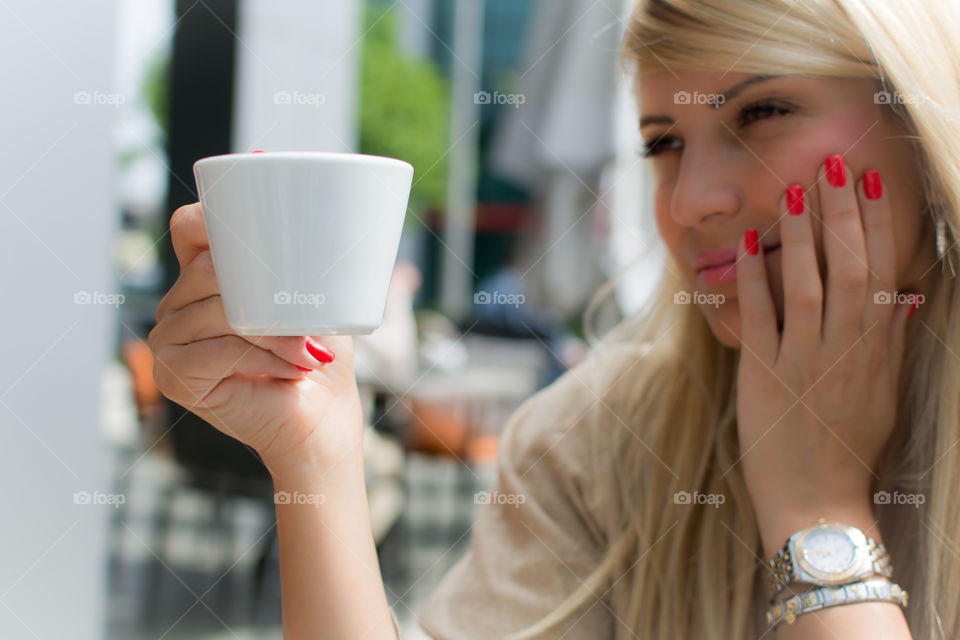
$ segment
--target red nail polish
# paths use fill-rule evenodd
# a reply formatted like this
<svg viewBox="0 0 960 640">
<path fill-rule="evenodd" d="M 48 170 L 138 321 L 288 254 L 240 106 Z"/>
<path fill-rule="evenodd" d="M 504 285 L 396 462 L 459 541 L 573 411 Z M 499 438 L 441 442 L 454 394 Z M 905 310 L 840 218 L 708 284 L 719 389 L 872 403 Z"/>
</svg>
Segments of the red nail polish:
<svg viewBox="0 0 960 640">
<path fill-rule="evenodd" d="M 313 370 L 313 369 L 306 367 L 302 367 L 298 365 L 295 365 L 298 369 L 304 372 L 309 372 Z"/>
<path fill-rule="evenodd" d="M 865 196 L 871 200 L 876 200 L 882 197 L 883 190 L 879 172 L 875 170 L 869 170 L 864 173 L 863 178 L 863 183 Z"/>
<path fill-rule="evenodd" d="M 787 191 L 787 206 L 789 214 L 796 216 L 801 214 L 804 209 L 804 193 L 802 185 L 791 185 Z"/>
<path fill-rule="evenodd" d="M 844 161 L 842 155 L 831 155 L 826 158 L 826 172 L 829 183 L 834 187 L 843 187 L 846 183 L 846 174 Z"/>
<path fill-rule="evenodd" d="M 326 365 L 334 361 L 335 356 L 334 352 L 327 347 L 314 341 L 307 337 L 305 344 L 305 346 L 310 355 Z"/>
<path fill-rule="evenodd" d="M 919 302 L 915 300 L 911 306 L 911 307 L 908 313 L 908 318 L 910 318 L 916 311 L 919 305 Z"/>
<path fill-rule="evenodd" d="M 759 249 L 758 244 L 758 233 L 756 229 L 748 229 L 745 233 L 745 243 L 747 251 L 751 255 L 757 255 Z"/>
</svg>

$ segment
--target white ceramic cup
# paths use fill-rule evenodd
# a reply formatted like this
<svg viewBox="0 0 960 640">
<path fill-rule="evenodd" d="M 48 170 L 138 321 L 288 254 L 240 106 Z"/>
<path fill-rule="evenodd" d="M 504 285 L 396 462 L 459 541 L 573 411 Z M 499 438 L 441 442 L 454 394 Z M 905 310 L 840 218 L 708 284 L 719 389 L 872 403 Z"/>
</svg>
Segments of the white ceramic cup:
<svg viewBox="0 0 960 640">
<path fill-rule="evenodd" d="M 210 247 L 228 323 L 240 335 L 322 335 L 371 333 L 382 323 L 389 286 L 397 254 L 412 180 L 413 166 L 398 159 L 357 154 L 325 152 L 270 152 L 229 154 L 199 159 L 193 166 Z"/>
</svg>

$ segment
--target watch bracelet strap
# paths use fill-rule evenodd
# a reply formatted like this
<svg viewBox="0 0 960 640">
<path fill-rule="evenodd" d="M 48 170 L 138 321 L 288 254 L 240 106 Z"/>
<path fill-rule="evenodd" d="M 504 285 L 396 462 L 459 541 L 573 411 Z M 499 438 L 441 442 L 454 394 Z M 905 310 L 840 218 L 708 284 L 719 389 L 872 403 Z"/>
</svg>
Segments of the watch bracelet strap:
<svg viewBox="0 0 960 640">
<path fill-rule="evenodd" d="M 766 619 L 772 630 L 785 621 L 791 625 L 799 615 L 835 606 L 871 601 L 890 602 L 905 608 L 908 602 L 908 592 L 886 578 L 872 578 L 863 581 L 837 586 L 821 587 L 783 599 L 769 608 L 766 613 Z"/>
<path fill-rule="evenodd" d="M 766 579 L 769 599 L 772 605 L 778 595 L 791 582 L 789 570 L 791 565 L 791 561 L 788 543 L 780 549 L 775 557 L 766 563 L 767 572 Z M 892 568 L 889 554 L 882 543 L 877 543 L 874 539 L 867 537 L 866 539 L 868 558 L 872 565 L 875 575 L 892 578 Z M 856 578 L 855 581 L 863 578 Z"/>
</svg>

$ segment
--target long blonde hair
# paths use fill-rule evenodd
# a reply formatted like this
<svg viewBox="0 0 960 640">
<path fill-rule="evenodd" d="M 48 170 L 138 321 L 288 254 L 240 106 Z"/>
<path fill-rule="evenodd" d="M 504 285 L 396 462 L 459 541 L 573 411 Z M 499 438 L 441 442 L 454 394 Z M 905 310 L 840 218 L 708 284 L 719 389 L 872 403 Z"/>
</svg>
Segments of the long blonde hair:
<svg viewBox="0 0 960 640">
<path fill-rule="evenodd" d="M 592 340 L 591 359 L 604 364 L 587 368 L 598 397 L 591 427 L 607 433 L 618 494 L 609 545 L 601 562 L 580 588 L 546 617 L 511 638 L 523 638 L 563 632 L 561 620 L 600 597 L 609 600 L 620 624 L 617 637 L 657 640 L 755 638 L 763 633 L 763 550 L 750 498 L 740 472 L 736 414 L 736 373 L 739 351 L 720 344 L 695 305 L 674 304 L 674 294 L 687 288 L 669 257 L 657 292 L 645 310 L 625 319 L 600 340 Z M 899 0 L 640 0 L 635 7 L 622 46 L 623 67 L 638 74 L 667 67 L 860 78 L 875 77 L 886 92 L 926 97 L 890 106 L 919 157 L 930 218 L 941 217 L 946 223 L 947 259 L 957 266 L 960 189 L 960 13 L 949 0 L 906 2 Z M 914 639 L 960 638 L 960 555 L 955 548 L 960 530 L 960 407 L 960 279 L 936 266 L 937 280 L 927 300 L 924 321 L 909 327 L 900 383 L 897 424 L 878 469 L 874 490 L 923 494 L 922 506 L 877 505 L 876 514 L 895 569 L 894 579 L 912 594 L 905 613 Z M 676 491 L 724 494 L 724 503 L 696 506 L 674 503 Z M 613 288 L 608 281 L 586 310 L 586 324 L 601 298 Z"/>
</svg>

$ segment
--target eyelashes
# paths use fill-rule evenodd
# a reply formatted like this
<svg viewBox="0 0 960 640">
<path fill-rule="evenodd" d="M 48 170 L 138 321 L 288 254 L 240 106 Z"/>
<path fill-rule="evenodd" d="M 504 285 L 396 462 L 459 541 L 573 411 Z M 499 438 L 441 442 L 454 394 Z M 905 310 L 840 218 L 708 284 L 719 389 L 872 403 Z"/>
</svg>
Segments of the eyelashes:
<svg viewBox="0 0 960 640">
<path fill-rule="evenodd" d="M 792 108 L 779 103 L 768 100 L 760 100 L 744 106 L 740 111 L 737 117 L 737 126 L 742 128 L 760 120 L 765 120 L 771 117 L 786 115 L 793 112 Z M 677 147 L 669 146 L 681 141 L 671 136 L 661 136 L 639 146 L 638 153 L 642 158 L 650 158 Z"/>
</svg>

